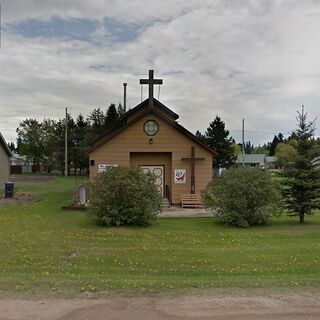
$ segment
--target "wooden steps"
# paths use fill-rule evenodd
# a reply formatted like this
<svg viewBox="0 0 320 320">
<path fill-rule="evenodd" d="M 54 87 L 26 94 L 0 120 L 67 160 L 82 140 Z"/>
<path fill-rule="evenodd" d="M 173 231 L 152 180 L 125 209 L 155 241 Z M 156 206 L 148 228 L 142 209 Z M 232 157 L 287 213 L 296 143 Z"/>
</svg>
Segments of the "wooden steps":
<svg viewBox="0 0 320 320">
<path fill-rule="evenodd" d="M 163 198 L 162 201 L 161 206 L 162 210 L 164 208 L 170 208 L 171 206 L 169 200 L 167 198 Z"/>
</svg>

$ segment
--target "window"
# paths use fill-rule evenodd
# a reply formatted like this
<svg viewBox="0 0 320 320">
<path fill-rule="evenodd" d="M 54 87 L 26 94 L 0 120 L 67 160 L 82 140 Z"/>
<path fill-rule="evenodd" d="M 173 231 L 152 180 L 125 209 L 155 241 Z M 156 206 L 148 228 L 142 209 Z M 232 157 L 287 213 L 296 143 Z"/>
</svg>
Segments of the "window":
<svg viewBox="0 0 320 320">
<path fill-rule="evenodd" d="M 159 130 L 159 124 L 154 120 L 149 120 L 144 123 L 144 131 L 147 135 L 152 136 L 154 136 Z"/>
</svg>

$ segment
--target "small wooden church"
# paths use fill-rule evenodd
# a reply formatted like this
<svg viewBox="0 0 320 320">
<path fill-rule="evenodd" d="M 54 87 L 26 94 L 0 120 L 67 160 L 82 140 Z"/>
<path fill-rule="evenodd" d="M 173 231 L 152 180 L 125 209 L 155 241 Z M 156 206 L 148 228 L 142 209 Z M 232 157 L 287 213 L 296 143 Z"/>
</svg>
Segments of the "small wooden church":
<svg viewBox="0 0 320 320">
<path fill-rule="evenodd" d="M 126 113 L 117 127 L 107 132 L 93 141 L 89 153 L 90 177 L 92 178 L 105 171 L 111 166 L 138 167 L 144 171 L 153 173 L 156 177 L 156 186 L 163 197 L 168 199 L 171 204 L 180 204 L 181 195 L 192 194 L 200 194 L 212 177 L 212 159 L 214 155 L 214 151 L 176 121 L 180 116 L 153 97 L 153 85 L 162 83 L 162 79 L 154 79 L 153 70 L 149 70 L 149 79 L 141 79 L 140 84 L 149 84 L 149 98 L 142 102 Z"/>
</svg>

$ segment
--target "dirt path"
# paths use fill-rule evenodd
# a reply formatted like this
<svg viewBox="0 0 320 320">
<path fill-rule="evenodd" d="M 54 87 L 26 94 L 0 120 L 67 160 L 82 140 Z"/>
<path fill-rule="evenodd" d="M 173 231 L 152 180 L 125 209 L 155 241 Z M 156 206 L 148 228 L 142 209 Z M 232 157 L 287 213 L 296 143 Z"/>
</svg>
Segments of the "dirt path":
<svg viewBox="0 0 320 320">
<path fill-rule="evenodd" d="M 0 207 L 7 206 L 16 205 L 20 205 L 25 204 L 31 202 L 34 198 L 31 193 L 23 192 L 17 191 L 19 192 L 15 192 L 14 197 L 15 198 L 7 198 L 9 199 L 2 198 L 0 195 Z"/>
<path fill-rule="evenodd" d="M 165 319 L 178 320 L 202 319 L 207 320 L 217 319 L 222 320 L 250 320 L 254 319 L 265 320 L 320 320 L 320 293 L 309 293 L 281 294 L 262 294 L 220 295 L 207 295 L 203 296 L 197 295 L 170 297 L 149 297 L 145 296 L 135 297 L 127 297 L 111 296 L 106 298 L 92 299 L 40 299 L 36 300 L 6 299 L 0 300 L 0 320 L 98 320 L 107 320 L 111 319 L 124 320 L 130 319 L 134 320 L 149 319 L 161 320 Z"/>
</svg>

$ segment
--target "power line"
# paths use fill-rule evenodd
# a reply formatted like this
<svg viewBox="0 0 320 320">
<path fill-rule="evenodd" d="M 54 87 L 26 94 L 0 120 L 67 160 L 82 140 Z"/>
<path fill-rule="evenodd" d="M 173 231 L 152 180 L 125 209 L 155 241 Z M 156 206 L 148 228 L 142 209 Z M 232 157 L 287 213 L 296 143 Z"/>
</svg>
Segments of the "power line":
<svg viewBox="0 0 320 320">
<path fill-rule="evenodd" d="M 247 118 L 246 116 L 246 119 L 254 121 L 258 121 L 271 122 L 280 121 L 282 122 L 287 120 L 285 119 L 278 119 L 254 118 Z M 203 117 L 187 117 L 182 115 L 180 118 L 185 119 L 204 119 L 208 120 L 209 116 Z M 236 118 L 231 117 L 227 117 L 221 116 L 222 120 L 226 119 L 229 120 L 242 120 L 243 118 L 234 117 Z M 293 120 L 294 122 L 294 119 Z"/>
<path fill-rule="evenodd" d="M 278 131 L 272 131 L 274 132 L 269 131 L 265 131 L 251 130 L 246 130 L 246 132 L 256 133 L 261 134 L 277 134 L 280 132 Z M 237 133 L 235 132 L 242 132 L 242 130 L 234 130 L 230 129 L 229 131 Z"/>
</svg>

